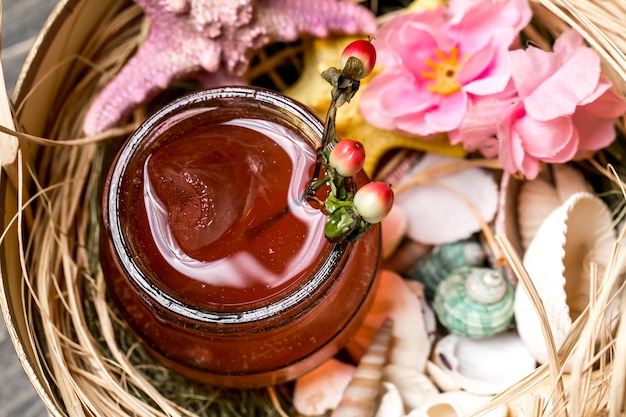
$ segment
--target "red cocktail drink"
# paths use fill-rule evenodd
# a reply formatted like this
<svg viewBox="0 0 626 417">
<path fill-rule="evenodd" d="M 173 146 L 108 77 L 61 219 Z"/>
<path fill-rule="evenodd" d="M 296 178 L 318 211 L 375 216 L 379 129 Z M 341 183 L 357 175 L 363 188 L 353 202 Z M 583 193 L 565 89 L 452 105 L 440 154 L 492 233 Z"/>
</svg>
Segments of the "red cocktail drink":
<svg viewBox="0 0 626 417">
<path fill-rule="evenodd" d="M 330 243 L 323 234 L 326 215 L 303 198 L 312 174 L 322 130 L 321 122 L 298 104 L 274 92 L 244 87 L 203 91 L 174 101 L 145 122 L 122 148 L 110 172 L 104 198 L 104 266 L 111 292 L 127 322 L 154 355 L 172 368 L 192 378 L 214 384 L 242 387 L 269 385 L 293 379 L 336 353 L 358 327 L 369 305 L 379 256 L 379 227 L 373 226 L 357 243 Z M 354 178 L 355 185 L 368 181 L 363 173 Z"/>
</svg>

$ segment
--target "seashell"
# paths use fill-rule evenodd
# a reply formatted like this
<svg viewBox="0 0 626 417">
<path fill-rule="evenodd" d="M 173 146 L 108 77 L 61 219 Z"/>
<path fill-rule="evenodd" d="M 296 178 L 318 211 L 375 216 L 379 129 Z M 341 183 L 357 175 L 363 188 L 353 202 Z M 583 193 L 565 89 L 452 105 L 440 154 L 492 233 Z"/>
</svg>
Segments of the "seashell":
<svg viewBox="0 0 626 417">
<path fill-rule="evenodd" d="M 523 253 L 517 220 L 517 211 L 519 191 L 521 182 L 504 171 L 500 183 L 500 194 L 498 200 L 498 211 L 495 219 L 493 225 L 495 235 L 504 235 L 511 243 L 515 251 L 521 256 Z M 501 264 L 495 254 L 490 249 L 487 253 L 488 264 L 502 272 L 513 286 L 517 286 L 517 277 L 508 263 Z"/>
<path fill-rule="evenodd" d="M 391 348 L 389 354 L 389 363 L 397 364 L 415 369 L 422 373 L 431 350 L 431 340 L 426 325 L 422 304 L 416 296 L 409 289 L 405 280 L 397 274 L 386 270 L 380 270 L 379 281 L 372 305 L 362 325 L 346 346 L 347 352 L 358 362 L 370 344 L 377 330 L 387 318 L 391 318 L 394 322 Z"/>
<path fill-rule="evenodd" d="M 518 221 L 521 241 L 523 248 L 527 248 L 543 221 L 548 217 L 550 213 L 565 202 L 569 197 L 578 192 L 592 192 L 591 187 L 585 180 L 581 173 L 569 165 L 547 165 L 541 176 L 534 180 L 521 182 L 518 199 Z"/>
<path fill-rule="evenodd" d="M 409 272 L 409 278 L 423 283 L 425 287 L 425 294 L 428 299 L 433 299 L 438 284 L 449 276 L 451 272 L 460 267 L 473 266 L 482 266 L 485 262 L 486 256 L 482 246 L 476 239 L 467 239 L 451 243 L 443 244 L 435 247 L 432 252 L 417 261 L 414 267 Z"/>
<path fill-rule="evenodd" d="M 419 372 L 414 369 L 395 364 L 391 364 L 384 367 L 383 379 L 392 383 L 396 387 L 404 405 L 407 410 L 411 410 L 422 406 L 426 401 L 439 393 L 439 391 L 432 381 L 423 373 Z"/>
<path fill-rule="evenodd" d="M 523 181 L 504 173 L 500 183 L 500 195 L 498 204 L 499 208 L 494 225 L 494 230 L 496 234 L 506 235 L 516 251 L 522 256 L 539 227 L 552 211 L 562 204 L 572 195 L 578 192 L 591 192 L 591 188 L 581 173 L 570 165 L 564 164 L 547 164 L 535 180 Z M 512 284 L 516 286 L 517 278 L 509 267 L 505 265 L 503 272 Z M 496 265 L 491 259 L 490 265 Z"/>
<path fill-rule="evenodd" d="M 337 407 L 344 391 L 353 377 L 355 370 L 354 366 L 340 361 L 336 359 L 331 358 L 313 370 L 295 380 L 293 399 L 293 403 L 294 407 L 299 414 L 307 416 L 315 416 L 323 414 Z"/>
<path fill-rule="evenodd" d="M 446 335 L 434 346 L 433 361 L 429 363 L 429 374 L 435 384 L 442 390 L 463 390 L 480 395 L 493 395 L 499 393 L 535 370 L 536 361 L 515 331 L 506 331 L 490 337 L 479 339 L 473 339 L 453 334 Z"/>
<path fill-rule="evenodd" d="M 383 394 L 377 411 L 374 417 L 405 417 L 405 412 L 403 402 L 397 387 L 392 382 L 383 382 L 384 394 Z"/>
<path fill-rule="evenodd" d="M 383 260 L 389 258 L 397 249 L 400 245 L 405 235 L 408 228 L 408 222 L 406 214 L 400 206 L 394 205 L 391 210 L 381 223 L 381 236 L 382 256 Z"/>
<path fill-rule="evenodd" d="M 443 281 L 439 284 L 434 299 L 433 308 L 441 324 L 453 333 L 472 338 L 491 336 L 508 328 L 513 318 L 514 289 L 500 272 L 489 268 L 473 267 L 462 267 L 455 270 Z"/>
<path fill-rule="evenodd" d="M 462 160 L 426 153 L 407 175 L 405 179 L 398 184 L 394 203 L 403 207 L 407 213 L 409 224 L 407 234 L 411 239 L 427 244 L 439 245 L 468 238 L 481 230 L 481 220 L 487 223 L 491 222 L 496 214 L 498 198 L 498 187 L 492 175 L 483 169 L 474 167 L 462 167 Z M 408 185 L 414 176 L 424 176 L 424 180 L 418 186 Z"/>
<path fill-rule="evenodd" d="M 424 285 L 420 282 L 408 280 L 404 280 L 407 286 L 418 300 L 421 306 L 427 333 L 429 337 L 430 343 L 434 342 L 437 332 L 438 322 L 434 311 L 425 296 L 424 289 Z"/>
<path fill-rule="evenodd" d="M 602 277 L 604 269 L 611 256 L 616 237 L 610 210 L 602 200 L 592 194 L 583 192 L 572 195 L 565 203 L 552 212 L 542 224 L 530 244 L 523 258 L 523 263 L 541 299 L 547 315 L 550 327 L 557 349 L 561 346 L 574 321 L 589 303 L 590 279 L 588 265 L 592 261 L 598 264 L 598 277 Z M 515 298 L 514 311 L 518 331 L 522 339 L 541 364 L 547 362 L 548 354 L 540 320 L 523 286 L 518 285 Z"/>
<path fill-rule="evenodd" d="M 433 249 L 433 245 L 426 245 L 407 238 L 405 237 L 396 250 L 387 259 L 383 259 L 383 268 L 397 273 L 404 276 L 409 274 L 409 270 L 413 268 L 417 260 L 428 254 Z"/>
<path fill-rule="evenodd" d="M 493 397 L 478 395 L 462 391 L 454 391 L 452 392 L 444 392 L 433 397 L 421 408 L 410 413 L 407 417 L 462 417 L 468 414 L 487 403 Z M 508 411 L 506 405 L 496 407 L 490 411 L 481 415 L 484 417 L 507 417 Z"/>
<path fill-rule="evenodd" d="M 356 369 L 352 379 L 344 391 L 342 398 L 337 406 L 332 412 L 331 417 L 373 416 L 380 400 L 383 369 L 387 360 L 392 333 L 393 323 L 392 319 L 386 319 L 381 326 L 374 339 L 359 363 Z"/>
</svg>

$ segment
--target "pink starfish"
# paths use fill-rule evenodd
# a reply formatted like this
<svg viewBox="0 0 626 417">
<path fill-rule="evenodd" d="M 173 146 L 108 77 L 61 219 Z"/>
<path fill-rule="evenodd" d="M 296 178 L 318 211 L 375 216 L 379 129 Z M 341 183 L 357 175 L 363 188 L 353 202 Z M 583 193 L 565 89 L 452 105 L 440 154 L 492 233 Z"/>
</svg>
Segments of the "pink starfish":
<svg viewBox="0 0 626 417">
<path fill-rule="evenodd" d="M 248 53 L 273 41 L 295 41 L 302 33 L 324 38 L 331 32 L 372 34 L 376 28 L 375 18 L 371 12 L 362 6 L 337 0 L 135 0 L 144 11 L 152 23 L 148 39 L 114 79 L 108 84 L 92 104 L 84 120 L 84 132 L 89 135 L 94 135 L 114 126 L 132 112 L 134 108 L 167 87 L 172 81 L 201 72 L 205 74 L 202 78 L 206 88 L 219 85 L 245 83 L 243 76 L 249 65 Z"/>
</svg>

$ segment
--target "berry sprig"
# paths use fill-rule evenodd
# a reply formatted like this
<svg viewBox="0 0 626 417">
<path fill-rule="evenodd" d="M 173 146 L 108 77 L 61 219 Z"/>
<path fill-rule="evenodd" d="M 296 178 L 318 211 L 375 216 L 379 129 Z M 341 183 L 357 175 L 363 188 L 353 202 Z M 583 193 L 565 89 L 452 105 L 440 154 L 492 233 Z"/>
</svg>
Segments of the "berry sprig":
<svg viewBox="0 0 626 417">
<path fill-rule="evenodd" d="M 333 86 L 331 93 L 331 101 L 326 116 L 322 143 L 317 151 L 318 157 L 312 181 L 307 190 L 307 199 L 317 201 L 329 216 L 325 228 L 325 235 L 331 242 L 338 242 L 346 239 L 353 242 L 360 238 L 372 224 L 380 222 L 391 210 L 394 197 L 393 192 L 388 184 L 381 182 L 370 182 L 352 194 L 353 184 L 352 177 L 362 169 L 365 159 L 365 150 L 360 142 L 352 140 L 339 140 L 336 135 L 335 125 L 337 108 L 349 102 L 359 89 L 361 79 L 370 74 L 374 67 L 376 59 L 376 51 L 370 39 L 353 41 L 343 51 L 340 58 L 340 68 L 330 68 L 321 73 L 322 77 Z M 317 197 L 317 192 L 325 185 L 329 185 L 329 192 L 324 202 Z M 323 178 L 318 178 L 323 169 Z"/>
</svg>

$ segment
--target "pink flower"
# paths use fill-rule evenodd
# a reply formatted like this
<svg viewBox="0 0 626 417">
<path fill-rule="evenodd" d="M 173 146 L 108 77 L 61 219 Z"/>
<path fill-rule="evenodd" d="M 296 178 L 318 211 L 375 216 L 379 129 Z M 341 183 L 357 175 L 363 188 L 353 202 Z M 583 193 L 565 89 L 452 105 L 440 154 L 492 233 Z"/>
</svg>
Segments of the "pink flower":
<svg viewBox="0 0 626 417">
<path fill-rule="evenodd" d="M 553 53 L 533 47 L 523 50 L 511 51 L 509 55 L 512 69 L 512 78 L 519 97 L 514 104 L 506 108 L 497 124 L 496 133 L 499 144 L 499 157 L 505 170 L 509 172 L 520 172 L 530 179 L 537 177 L 541 163 L 561 163 L 584 157 L 610 144 L 615 138 L 614 119 L 626 112 L 626 103 L 615 95 L 608 80 L 600 72 L 600 59 L 591 48 L 584 46 L 582 36 L 574 30 L 568 30 L 556 40 Z"/>
<path fill-rule="evenodd" d="M 508 49 L 517 38 L 519 32 L 530 20 L 531 12 L 526 0 L 452 0 L 447 7 L 440 7 L 433 10 L 399 16 L 382 27 L 376 35 L 375 39 L 379 62 L 383 69 L 362 92 L 361 109 L 364 116 L 370 123 L 381 128 L 423 136 L 441 132 L 449 132 L 458 128 L 466 112 L 477 97 L 498 93 L 505 89 L 511 75 L 507 55 Z"/>
</svg>

